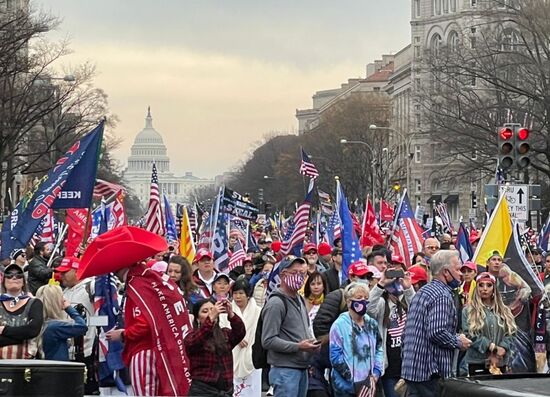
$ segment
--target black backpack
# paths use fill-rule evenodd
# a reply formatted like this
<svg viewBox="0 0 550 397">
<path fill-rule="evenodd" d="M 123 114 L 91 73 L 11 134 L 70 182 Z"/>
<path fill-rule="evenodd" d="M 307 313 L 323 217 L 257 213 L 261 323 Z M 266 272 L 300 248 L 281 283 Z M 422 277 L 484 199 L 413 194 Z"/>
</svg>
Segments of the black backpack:
<svg viewBox="0 0 550 397">
<path fill-rule="evenodd" d="M 263 314 L 264 316 L 265 307 L 261 310 L 255 334 L 255 339 L 254 343 L 252 347 L 252 359 L 254 368 L 259 369 L 270 368 L 267 359 L 267 350 L 264 349 L 262 345 Z M 286 316 L 287 308 L 287 299 L 281 294 L 275 292 L 270 295 L 269 299 L 276 297 L 282 300 L 285 310 L 284 318 Z"/>
</svg>

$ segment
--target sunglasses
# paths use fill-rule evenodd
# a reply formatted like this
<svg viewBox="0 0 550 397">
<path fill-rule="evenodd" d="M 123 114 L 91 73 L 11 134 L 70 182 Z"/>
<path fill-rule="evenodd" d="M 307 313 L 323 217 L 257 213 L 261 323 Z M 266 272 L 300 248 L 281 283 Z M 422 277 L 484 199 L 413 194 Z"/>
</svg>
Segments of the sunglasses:
<svg viewBox="0 0 550 397">
<path fill-rule="evenodd" d="M 23 279 L 24 277 L 25 276 L 21 273 L 5 273 L 4 276 L 7 279 Z"/>
</svg>

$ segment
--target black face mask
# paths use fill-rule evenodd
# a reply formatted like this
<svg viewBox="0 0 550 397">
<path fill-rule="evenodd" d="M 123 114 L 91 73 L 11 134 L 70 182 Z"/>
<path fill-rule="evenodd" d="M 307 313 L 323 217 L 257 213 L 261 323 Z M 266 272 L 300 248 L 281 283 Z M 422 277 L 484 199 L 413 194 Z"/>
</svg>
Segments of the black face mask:
<svg viewBox="0 0 550 397">
<path fill-rule="evenodd" d="M 460 286 L 461 282 L 458 278 L 457 280 L 448 269 L 446 269 L 447 273 L 451 276 L 452 280 L 451 281 L 447 281 L 447 285 L 452 289 L 456 289 Z"/>
</svg>

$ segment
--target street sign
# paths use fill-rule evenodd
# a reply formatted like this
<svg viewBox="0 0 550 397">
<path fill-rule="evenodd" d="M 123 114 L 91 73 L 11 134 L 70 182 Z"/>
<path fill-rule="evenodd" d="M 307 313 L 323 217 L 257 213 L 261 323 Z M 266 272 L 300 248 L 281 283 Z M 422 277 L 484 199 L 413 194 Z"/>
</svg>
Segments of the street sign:
<svg viewBox="0 0 550 397">
<path fill-rule="evenodd" d="M 506 198 L 508 203 L 510 215 L 513 221 L 523 223 L 529 221 L 529 185 L 506 185 L 502 187 L 506 196 Z"/>
</svg>

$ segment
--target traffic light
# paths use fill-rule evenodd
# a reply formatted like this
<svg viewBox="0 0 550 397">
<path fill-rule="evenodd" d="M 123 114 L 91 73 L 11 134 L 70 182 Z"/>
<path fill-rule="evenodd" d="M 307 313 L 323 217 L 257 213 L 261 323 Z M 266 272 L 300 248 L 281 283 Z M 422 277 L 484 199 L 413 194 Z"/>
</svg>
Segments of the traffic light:
<svg viewBox="0 0 550 397">
<path fill-rule="evenodd" d="M 511 168 L 514 163 L 515 152 L 514 154 L 515 139 L 514 128 L 511 126 L 504 126 L 499 130 L 498 135 L 498 153 L 499 165 L 501 169 L 505 170 Z"/>
<path fill-rule="evenodd" d="M 258 191 L 258 200 L 261 204 L 263 202 L 264 198 L 264 192 L 263 188 L 259 188 Z"/>
<path fill-rule="evenodd" d="M 476 193 L 472 191 L 471 194 L 471 208 L 476 208 L 478 207 L 477 202 L 477 197 Z"/>
<path fill-rule="evenodd" d="M 528 128 L 522 127 L 517 127 L 515 137 L 516 135 L 516 162 L 518 169 L 524 168 L 530 165 L 529 150 L 530 152 L 530 132 Z"/>
</svg>

